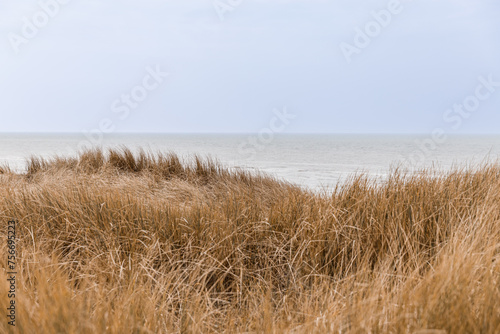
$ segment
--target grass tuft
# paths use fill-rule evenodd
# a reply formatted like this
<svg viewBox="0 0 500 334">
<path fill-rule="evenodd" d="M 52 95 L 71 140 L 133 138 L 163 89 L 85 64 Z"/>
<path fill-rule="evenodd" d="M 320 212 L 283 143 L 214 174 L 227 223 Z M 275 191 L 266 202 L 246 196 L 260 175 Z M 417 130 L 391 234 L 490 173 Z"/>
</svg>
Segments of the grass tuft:
<svg viewBox="0 0 500 334">
<path fill-rule="evenodd" d="M 219 333 L 251 332 L 280 333 L 499 333 L 500 329 L 500 170 L 499 165 L 486 165 L 473 169 L 458 169 L 445 174 L 436 174 L 430 171 L 410 175 L 397 168 L 385 183 L 378 183 L 363 175 L 355 176 L 328 193 L 314 193 L 264 174 L 226 168 L 215 160 L 196 156 L 185 161 L 173 153 L 134 152 L 124 147 L 105 151 L 98 149 L 85 151 L 75 158 L 56 157 L 52 159 L 29 158 L 25 174 L 15 174 L 7 166 L 0 168 L 0 214 L 5 222 L 13 217 L 18 220 L 17 333 Z M 15 333 L 6 321 L 1 321 L 0 333 Z M 6 268 L 7 252 L 1 253 L 0 264 Z M 7 296 L 7 284 L 0 284 L 0 295 Z M 0 280 L 6 282 L 6 272 L 0 272 Z M 2 229 L 0 235 L 5 241 L 7 230 Z"/>
</svg>

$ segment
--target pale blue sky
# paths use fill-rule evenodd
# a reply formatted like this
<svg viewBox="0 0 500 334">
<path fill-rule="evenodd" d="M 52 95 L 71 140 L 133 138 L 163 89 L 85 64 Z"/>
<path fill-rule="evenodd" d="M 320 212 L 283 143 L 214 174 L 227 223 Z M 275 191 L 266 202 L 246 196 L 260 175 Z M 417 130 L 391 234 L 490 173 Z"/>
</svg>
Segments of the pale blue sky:
<svg viewBox="0 0 500 334">
<path fill-rule="evenodd" d="M 391 14 L 391 22 L 371 39 L 370 44 L 347 61 L 340 47 L 343 42 L 353 45 L 357 27 L 364 29 L 366 24 L 375 20 L 371 12 L 385 9 L 391 1 L 367 0 L 254 0 L 232 1 L 235 7 L 220 19 L 212 0 L 138 0 L 106 1 L 102 0 L 66 1 L 45 24 L 39 1 L 5 0 L 0 3 L 0 131 L 42 131 L 77 132 L 98 128 L 103 119 L 110 121 L 115 132 L 257 132 L 268 125 L 273 116 L 273 109 L 286 107 L 296 116 L 285 128 L 284 132 L 361 133 L 428 133 L 438 126 L 455 133 L 500 133 L 500 86 L 480 103 L 479 107 L 458 123 L 442 120 L 446 110 L 474 94 L 481 76 L 500 82 L 500 2 L 492 0 L 401 0 L 398 14 Z M 156 66 L 170 74 L 128 113 L 115 113 L 113 108 L 123 107 L 122 94 L 130 94 Z M 40 26 L 34 36 L 24 37 L 25 16 L 30 23 L 38 16 Z M 231 0 L 220 0 L 219 5 Z M 57 0 L 40 0 L 45 3 Z"/>
</svg>

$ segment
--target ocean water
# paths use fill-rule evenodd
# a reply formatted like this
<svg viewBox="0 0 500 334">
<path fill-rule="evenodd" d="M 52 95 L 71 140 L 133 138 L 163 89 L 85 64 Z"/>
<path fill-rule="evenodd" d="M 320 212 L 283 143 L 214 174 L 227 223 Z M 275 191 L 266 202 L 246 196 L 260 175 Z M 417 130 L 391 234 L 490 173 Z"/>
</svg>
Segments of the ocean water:
<svg viewBox="0 0 500 334">
<path fill-rule="evenodd" d="M 500 136 L 449 136 L 443 140 L 433 140 L 431 136 L 397 135 L 281 135 L 269 138 L 251 134 L 237 135 L 191 134 L 109 134 L 99 138 L 94 138 L 96 144 L 104 148 L 126 146 L 134 150 L 141 148 L 154 151 L 173 151 L 186 160 L 194 154 L 216 158 L 228 167 L 243 168 L 250 170 L 259 170 L 308 188 L 315 190 L 330 189 L 355 173 L 364 173 L 382 182 L 396 165 L 413 172 L 426 167 L 430 167 L 443 172 L 451 169 L 470 165 L 474 166 L 486 161 L 495 162 L 500 154 Z M 0 163 L 7 164 L 20 173 L 25 170 L 26 159 L 32 155 L 47 157 L 58 155 L 75 155 L 78 150 L 85 146 L 90 146 L 89 142 L 82 134 L 0 134 Z"/>
</svg>

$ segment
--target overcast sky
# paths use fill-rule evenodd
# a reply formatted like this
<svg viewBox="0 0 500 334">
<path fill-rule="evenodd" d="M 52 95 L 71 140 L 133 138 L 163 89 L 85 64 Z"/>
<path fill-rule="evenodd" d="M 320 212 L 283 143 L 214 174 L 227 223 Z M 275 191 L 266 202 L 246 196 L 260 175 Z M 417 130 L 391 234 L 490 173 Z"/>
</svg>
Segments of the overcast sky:
<svg viewBox="0 0 500 334">
<path fill-rule="evenodd" d="M 500 133 L 500 2 L 496 0 L 419 0 L 411 1 L 347 0 L 125 0 L 118 1 L 84 0 L 2 0 L 0 4 L 0 132 L 80 132 L 101 127 L 116 132 L 256 132 L 268 125 L 273 116 L 273 110 L 285 108 L 296 117 L 286 127 L 286 132 L 357 133 L 426 133 L 439 126 L 465 133 Z M 446 111 L 465 100 L 472 112 Z"/>
</svg>

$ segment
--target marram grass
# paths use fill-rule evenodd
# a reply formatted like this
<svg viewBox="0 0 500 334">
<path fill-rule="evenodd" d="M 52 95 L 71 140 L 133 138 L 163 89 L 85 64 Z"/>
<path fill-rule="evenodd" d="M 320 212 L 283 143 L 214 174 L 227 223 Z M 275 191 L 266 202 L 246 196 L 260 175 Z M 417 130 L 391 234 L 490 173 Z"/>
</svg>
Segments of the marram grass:
<svg viewBox="0 0 500 334">
<path fill-rule="evenodd" d="M 416 175 L 395 171 L 385 183 L 380 184 L 364 176 L 354 177 L 330 193 L 314 193 L 265 175 L 227 169 L 215 161 L 197 157 L 185 163 L 174 154 L 133 153 L 126 149 L 108 151 L 94 150 L 84 152 L 76 158 L 29 159 L 26 173 L 16 174 L 5 165 L 0 172 L 0 218 L 4 227 L 9 219 L 16 219 L 18 264 L 16 304 L 16 327 L 9 326 L 4 314 L 0 323 L 1 333 L 336 333 L 500 333 L 500 166 L 489 164 L 474 170 L 459 170 L 437 177 L 429 172 Z M 6 270 L 0 272 L 2 308 L 6 314 L 8 288 Z M 2 242 L 0 263 L 3 269 L 7 267 L 6 226 L 0 232 Z"/>
</svg>

